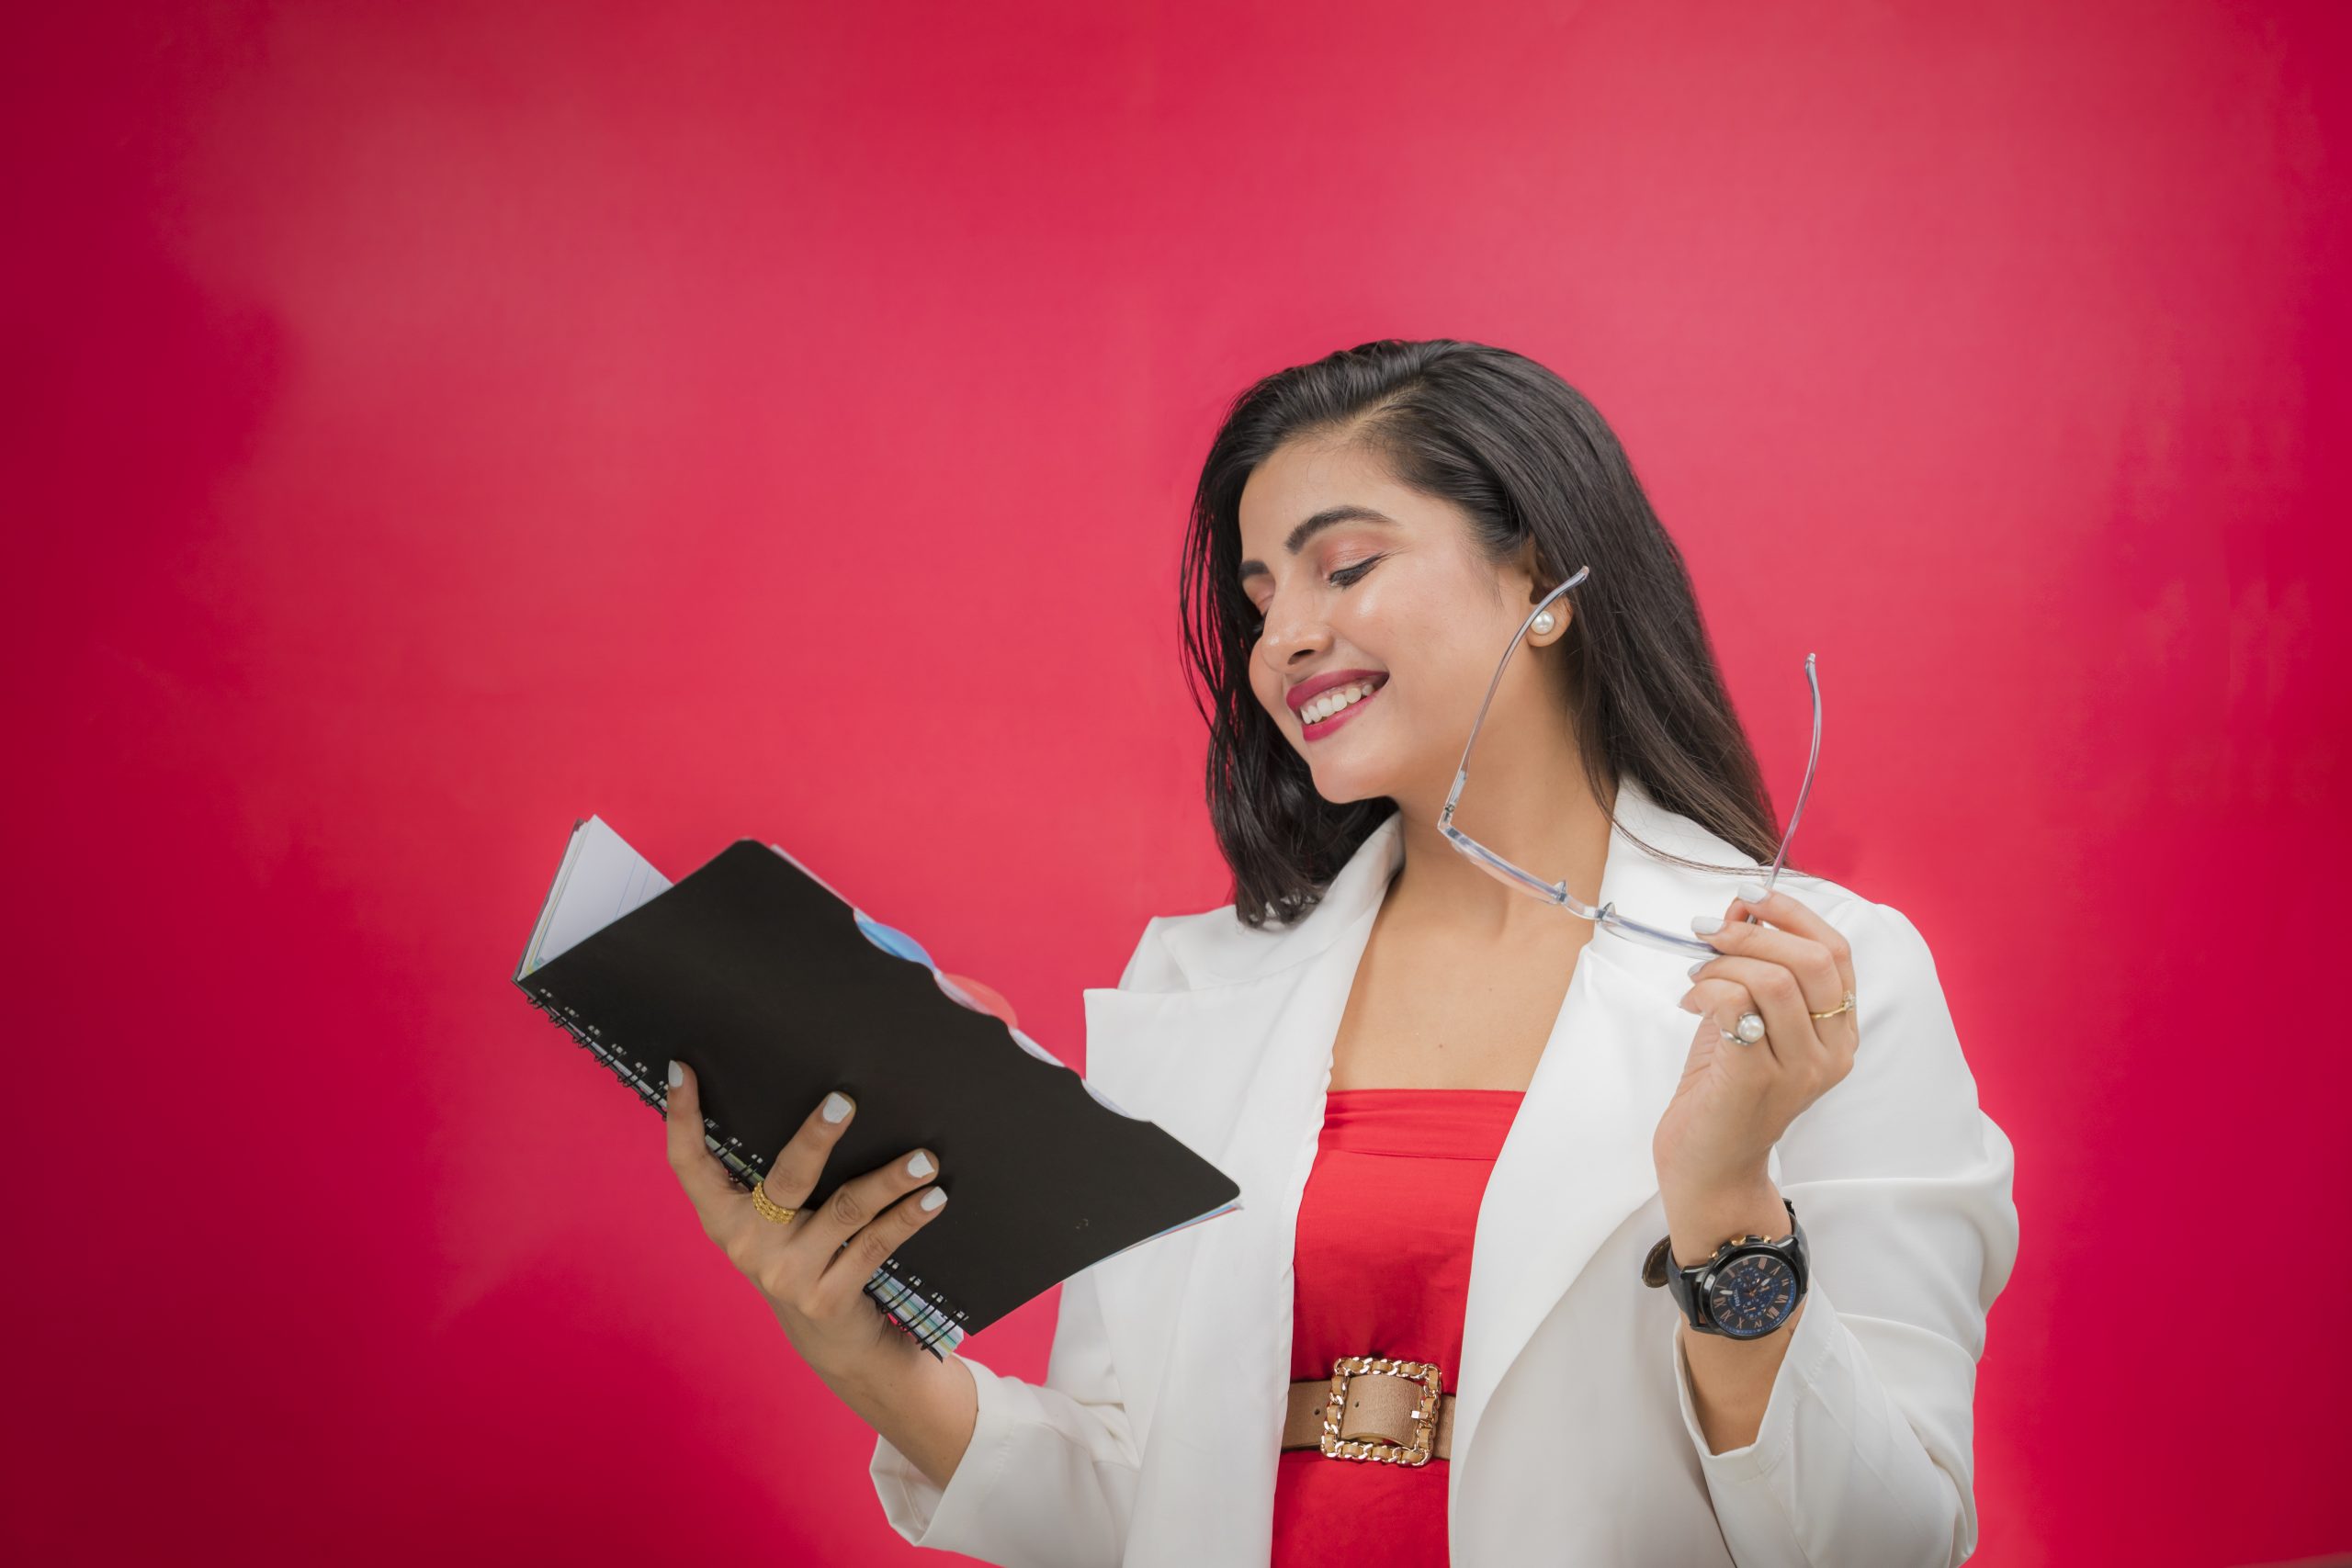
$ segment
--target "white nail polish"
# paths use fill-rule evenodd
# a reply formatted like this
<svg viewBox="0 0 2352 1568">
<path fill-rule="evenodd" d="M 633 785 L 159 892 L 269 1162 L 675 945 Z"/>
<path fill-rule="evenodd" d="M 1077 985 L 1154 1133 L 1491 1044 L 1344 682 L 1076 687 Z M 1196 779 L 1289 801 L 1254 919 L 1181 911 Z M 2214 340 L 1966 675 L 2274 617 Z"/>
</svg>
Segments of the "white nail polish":
<svg viewBox="0 0 2352 1568">
<path fill-rule="evenodd" d="M 838 1092 L 831 1092 L 820 1106 L 820 1113 L 824 1121 L 830 1123 L 837 1123 L 848 1115 L 851 1109 L 851 1102 Z"/>
<path fill-rule="evenodd" d="M 1686 972 L 1690 977 L 1695 978 L 1699 973 L 1711 960 L 1702 959 L 1691 964 Z"/>
<path fill-rule="evenodd" d="M 668 1062 L 667 1077 L 668 1087 L 673 1089 L 683 1086 L 684 1077 L 682 1066 L 678 1061 L 673 1059 Z"/>
<path fill-rule="evenodd" d="M 1761 883 L 1754 881 L 1742 881 L 1736 886 L 1736 896 L 1742 900 L 1752 904 L 1759 903 L 1769 897 L 1768 891 Z"/>
<path fill-rule="evenodd" d="M 927 1155 L 919 1152 L 910 1158 L 907 1166 L 908 1174 L 917 1178 L 929 1178 L 937 1168 Z"/>
<path fill-rule="evenodd" d="M 1723 921 L 1719 917 L 1701 916 L 1692 918 L 1691 926 L 1694 932 L 1701 935 L 1713 934 L 1722 929 Z"/>
<path fill-rule="evenodd" d="M 919 1200 L 919 1206 L 925 1211 L 934 1211 L 945 1201 L 947 1195 L 943 1189 L 934 1186 L 927 1190 Z"/>
</svg>

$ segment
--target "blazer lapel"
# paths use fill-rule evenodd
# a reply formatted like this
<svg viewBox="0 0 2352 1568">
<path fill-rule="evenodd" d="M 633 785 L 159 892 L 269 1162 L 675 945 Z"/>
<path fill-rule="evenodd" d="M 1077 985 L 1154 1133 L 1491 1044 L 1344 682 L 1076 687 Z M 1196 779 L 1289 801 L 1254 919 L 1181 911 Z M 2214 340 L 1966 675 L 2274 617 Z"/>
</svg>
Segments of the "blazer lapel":
<svg viewBox="0 0 2352 1568">
<path fill-rule="evenodd" d="M 1487 1405 L 1521 1350 L 1612 1232 L 1657 1192 L 1650 1140 L 1679 1079 L 1698 1020 L 1675 1005 L 1689 985 L 1687 959 L 1597 932 L 1578 956 L 1550 1036 L 1485 1188 L 1476 1230 L 1456 1405 L 1451 1482 L 1457 1482 Z M 1657 859 L 1612 829 L 1599 898 L 1650 923 L 1668 923 L 1714 908 L 1723 878 Z M 1736 864 L 1749 859 L 1687 818 L 1664 810 L 1633 780 L 1620 781 L 1615 814 L 1621 825 L 1671 853 Z"/>
<path fill-rule="evenodd" d="M 1165 994 L 1089 992 L 1089 1071 L 1114 1101 L 1148 1106 L 1155 1120 L 1226 1171 L 1241 1188 L 1240 1209 L 1198 1227 L 1176 1285 L 1174 1308 L 1148 1297 L 1171 1277 L 1156 1267 L 1106 1271 L 1101 1283 L 1109 1314 L 1161 1325 L 1166 1359 L 1144 1375 L 1144 1453 L 1127 1563 L 1264 1562 L 1270 1555 L 1272 1504 L 1291 1358 L 1293 1256 L 1297 1206 L 1317 1146 L 1332 1045 L 1379 903 L 1401 859 L 1400 823 L 1393 814 L 1361 844 L 1312 912 L 1287 931 L 1250 932 L 1228 916 L 1169 931 L 1168 947 L 1193 988 Z M 1102 1077 L 1096 1076 L 1097 1021 L 1114 1025 Z"/>
<path fill-rule="evenodd" d="M 1226 910 L 1170 923 L 1162 940 L 1188 986 L 1173 992 L 1087 989 L 1088 1079 L 1111 1102 L 1146 1114 L 1235 1179 L 1242 1192 L 1238 1211 L 1100 1265 L 1097 1277 L 1124 1387 L 1144 1449 L 1128 1563 L 1264 1562 L 1270 1552 L 1272 1503 L 1290 1361 L 1296 1211 L 1318 1142 L 1336 1035 L 1374 919 L 1402 859 L 1401 820 L 1393 814 L 1367 837 L 1306 917 L 1286 931 L 1249 931 Z M 1599 936 L 1580 953 L 1548 1042 L 1491 1175 L 1476 1221 L 1453 1439 L 1455 1478 L 1492 1393 L 1528 1339 L 1611 1232 L 1656 1192 L 1649 1138 L 1679 1075 L 1695 1020 L 1673 1005 L 1689 983 L 1677 956 Z M 1612 831 L 1600 896 L 1638 918 L 1667 921 L 1711 907 L 1704 874 L 1657 860 Z M 1616 809 L 1621 824 L 1669 852 L 1736 863 L 1747 858 L 1621 778 Z"/>
</svg>

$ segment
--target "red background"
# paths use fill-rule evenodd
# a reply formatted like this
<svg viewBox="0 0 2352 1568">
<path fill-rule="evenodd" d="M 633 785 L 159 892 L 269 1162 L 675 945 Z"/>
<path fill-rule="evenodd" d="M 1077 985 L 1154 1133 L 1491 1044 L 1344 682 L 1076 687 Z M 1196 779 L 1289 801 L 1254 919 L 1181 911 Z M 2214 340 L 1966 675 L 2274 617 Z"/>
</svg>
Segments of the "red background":
<svg viewBox="0 0 2352 1568">
<path fill-rule="evenodd" d="M 1475 337 L 1532 354 L 1585 390 L 1616 425 L 1696 572 L 1713 634 L 1785 811 L 1806 739 L 1803 654 L 1819 652 L 1826 738 L 1798 858 L 1908 912 L 1929 939 L 1987 1106 L 2018 1144 L 2023 1255 L 1992 1318 L 1976 1409 L 1984 1564 L 2236 1564 L 2352 1545 L 2342 1498 L 2346 1053 L 2333 952 L 2346 846 L 2346 8 L 2336 5 L 1257 5 L 720 6 L 665 4 L 61 6 L 17 17 L 6 63 L 7 642 L 13 1112 L 2 1548 L 19 1560 L 910 1562 L 868 1489 L 869 1434 L 798 1364 L 758 1299 L 695 1228 L 650 1116 L 527 1009 L 508 980 L 573 815 L 598 812 L 674 876 L 742 834 L 777 839 L 1016 1003 L 1031 1033 L 1078 1056 L 1080 986 L 1112 984 L 1148 916 L 1224 900 L 1199 794 L 1203 735 L 1178 676 L 1174 583 L 1183 502 L 1223 402 L 1257 375 L 1378 335 Z M 1043 1373 L 1050 1296 L 971 1342 L 999 1371 Z"/>
</svg>

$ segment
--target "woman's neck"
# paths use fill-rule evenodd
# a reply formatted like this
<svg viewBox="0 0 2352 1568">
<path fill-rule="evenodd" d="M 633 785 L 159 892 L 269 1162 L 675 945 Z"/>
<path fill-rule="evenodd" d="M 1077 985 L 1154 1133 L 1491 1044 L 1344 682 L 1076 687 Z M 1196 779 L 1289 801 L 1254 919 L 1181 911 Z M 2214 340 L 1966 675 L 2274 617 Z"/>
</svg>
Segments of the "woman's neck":
<svg viewBox="0 0 2352 1568">
<path fill-rule="evenodd" d="M 1457 828 L 1547 882 L 1566 881 L 1568 892 L 1588 904 L 1597 903 L 1612 827 L 1607 806 L 1614 803 L 1615 783 L 1607 804 L 1594 797 L 1575 756 L 1548 767 L 1511 766 L 1481 747 L 1453 820 Z M 1480 941 L 1503 943 L 1557 936 L 1560 914 L 1487 873 L 1453 846 L 1437 827 L 1442 797 L 1434 803 L 1399 801 L 1402 863 L 1385 897 L 1393 913 Z"/>
</svg>

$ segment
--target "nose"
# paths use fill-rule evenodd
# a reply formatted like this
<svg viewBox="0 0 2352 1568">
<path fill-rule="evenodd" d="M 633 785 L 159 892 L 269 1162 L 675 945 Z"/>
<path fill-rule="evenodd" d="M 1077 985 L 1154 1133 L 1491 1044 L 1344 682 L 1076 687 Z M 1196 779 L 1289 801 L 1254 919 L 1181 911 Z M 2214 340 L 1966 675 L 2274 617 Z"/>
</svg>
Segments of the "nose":
<svg viewBox="0 0 2352 1568">
<path fill-rule="evenodd" d="M 1295 613 L 1277 607 L 1265 619 L 1257 641 L 1257 650 L 1277 671 L 1315 658 L 1329 642 L 1329 626 L 1311 610 Z"/>
</svg>

